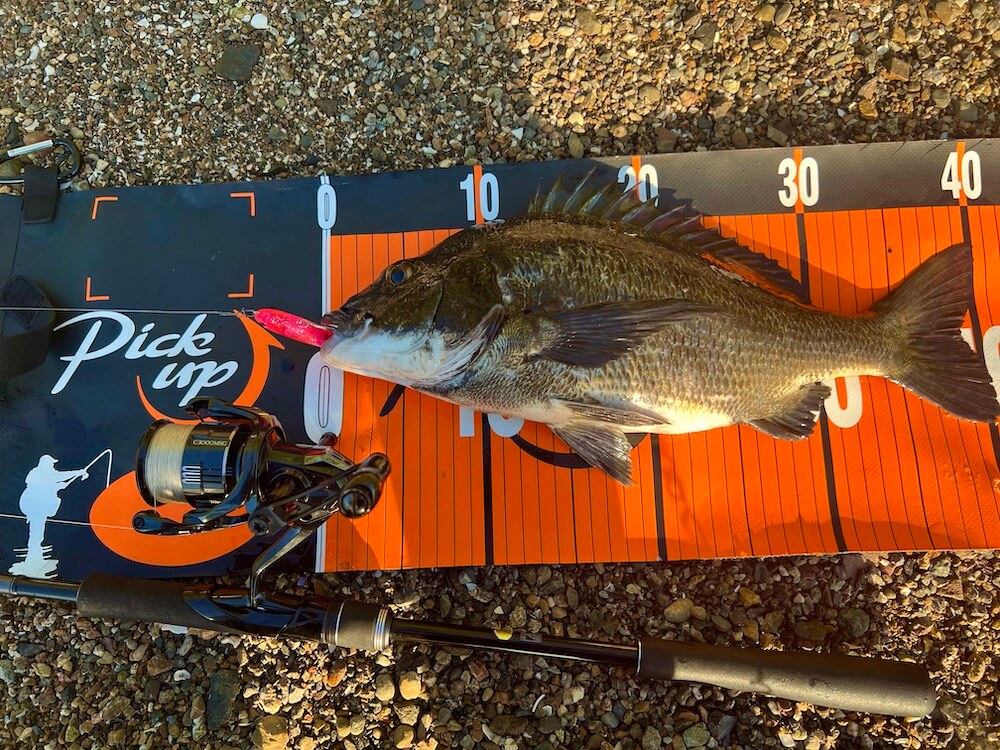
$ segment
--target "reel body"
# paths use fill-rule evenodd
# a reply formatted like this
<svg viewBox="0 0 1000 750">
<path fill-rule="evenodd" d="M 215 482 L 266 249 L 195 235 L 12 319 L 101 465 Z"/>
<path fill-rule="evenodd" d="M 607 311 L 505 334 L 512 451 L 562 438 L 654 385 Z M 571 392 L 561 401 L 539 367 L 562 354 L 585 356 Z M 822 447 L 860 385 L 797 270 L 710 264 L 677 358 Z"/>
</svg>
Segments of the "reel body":
<svg viewBox="0 0 1000 750">
<path fill-rule="evenodd" d="M 142 533 L 162 535 L 191 534 L 246 523 L 255 535 L 266 536 L 291 526 L 314 528 L 336 511 L 355 519 L 373 510 L 390 469 L 387 457 L 375 453 L 357 464 L 332 448 L 333 437 L 316 446 L 289 443 L 276 417 L 254 408 L 237 406 L 215 399 L 197 399 L 188 404 L 186 410 L 200 420 L 194 426 L 161 420 L 151 425 L 143 437 L 137 452 L 136 475 L 139 492 L 152 509 L 135 514 L 133 528 Z M 160 516 L 158 504 L 182 502 L 192 507 L 179 522 Z"/>
</svg>

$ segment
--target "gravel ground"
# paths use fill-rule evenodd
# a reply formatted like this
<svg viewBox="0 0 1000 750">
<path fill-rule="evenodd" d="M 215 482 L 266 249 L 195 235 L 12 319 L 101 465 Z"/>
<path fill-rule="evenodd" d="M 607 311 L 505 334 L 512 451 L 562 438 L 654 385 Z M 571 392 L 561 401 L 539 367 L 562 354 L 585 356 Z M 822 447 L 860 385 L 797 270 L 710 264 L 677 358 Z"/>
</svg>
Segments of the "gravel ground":
<svg viewBox="0 0 1000 750">
<path fill-rule="evenodd" d="M 45 132 L 73 135 L 87 156 L 77 187 L 230 180 L 663 151 L 1000 135 L 1000 15 L 995 2 L 806 2 L 773 5 L 604 0 L 588 6 L 549 2 L 408 2 L 172 3 L 14 0 L 0 5 L 0 138 L 13 142 Z M 755 748 L 1000 747 L 1000 715 L 994 701 L 1000 649 L 999 558 L 991 552 L 512 569 L 478 569 L 337 576 L 291 583 L 395 604 L 404 615 L 497 624 L 522 623 L 530 630 L 622 640 L 643 633 L 718 643 L 829 650 L 919 660 L 931 669 L 942 698 L 934 718 L 907 723 L 687 685 L 641 685 L 600 668 L 478 654 L 401 649 L 372 658 L 328 653 L 310 645 L 192 634 L 81 620 L 58 607 L 4 600 L 0 672 L 5 698 L 1 746 L 26 748 L 323 747 Z M 239 44 L 244 69 L 223 52 Z"/>
</svg>

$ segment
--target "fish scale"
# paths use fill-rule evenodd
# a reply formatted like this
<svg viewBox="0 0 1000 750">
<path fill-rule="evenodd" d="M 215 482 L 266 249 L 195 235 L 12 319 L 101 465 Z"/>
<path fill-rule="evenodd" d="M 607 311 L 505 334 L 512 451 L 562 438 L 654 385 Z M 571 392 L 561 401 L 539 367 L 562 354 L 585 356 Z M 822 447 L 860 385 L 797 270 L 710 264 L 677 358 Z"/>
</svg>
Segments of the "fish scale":
<svg viewBox="0 0 1000 750">
<path fill-rule="evenodd" d="M 962 244 L 940 251 L 867 313 L 850 316 L 819 310 L 801 302 L 801 285 L 780 265 L 722 236 L 677 209 L 663 212 L 632 194 L 584 183 L 571 190 L 560 182 L 546 196 L 538 195 L 528 216 L 454 234 L 422 257 L 398 262 L 330 317 L 336 332 L 323 346 L 323 358 L 340 369 L 387 378 L 464 407 L 546 423 L 577 453 L 624 484 L 631 480 L 629 432 L 685 433 L 744 422 L 778 439 L 804 439 L 811 434 L 823 400 L 831 390 L 820 381 L 847 375 L 887 376 L 962 419 L 995 420 L 1000 406 L 985 366 L 960 337 L 973 272 L 971 248 Z"/>
</svg>

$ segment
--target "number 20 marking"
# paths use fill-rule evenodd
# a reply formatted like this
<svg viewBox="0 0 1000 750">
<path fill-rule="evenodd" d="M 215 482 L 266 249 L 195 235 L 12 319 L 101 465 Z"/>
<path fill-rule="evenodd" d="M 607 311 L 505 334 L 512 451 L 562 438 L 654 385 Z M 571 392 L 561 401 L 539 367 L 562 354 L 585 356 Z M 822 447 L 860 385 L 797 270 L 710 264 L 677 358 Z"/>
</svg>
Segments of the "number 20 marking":
<svg viewBox="0 0 1000 750">
<path fill-rule="evenodd" d="M 639 185 L 639 199 L 645 201 L 658 196 L 658 175 L 656 169 L 653 165 L 647 164 L 640 167 L 637 174 L 633 166 L 629 165 L 622 166 L 618 171 L 617 182 L 625 184 L 622 192 L 627 192 Z"/>
<path fill-rule="evenodd" d="M 964 191 L 966 198 L 973 200 L 980 197 L 982 190 L 982 172 L 980 156 L 975 150 L 969 150 L 964 153 L 961 160 L 961 167 L 959 171 L 959 160 L 957 152 L 951 152 L 947 159 L 941 179 L 941 188 L 945 191 L 950 190 L 954 199 L 958 199 Z M 962 178 L 958 177 L 960 171 Z"/>
<path fill-rule="evenodd" d="M 819 171 L 817 161 L 812 157 L 804 157 L 797 166 L 793 158 L 787 157 L 780 162 L 778 168 L 778 174 L 783 177 L 783 189 L 779 189 L 778 196 L 780 203 L 787 208 L 794 208 L 800 198 L 804 206 L 810 207 L 816 205 L 819 199 Z"/>
</svg>

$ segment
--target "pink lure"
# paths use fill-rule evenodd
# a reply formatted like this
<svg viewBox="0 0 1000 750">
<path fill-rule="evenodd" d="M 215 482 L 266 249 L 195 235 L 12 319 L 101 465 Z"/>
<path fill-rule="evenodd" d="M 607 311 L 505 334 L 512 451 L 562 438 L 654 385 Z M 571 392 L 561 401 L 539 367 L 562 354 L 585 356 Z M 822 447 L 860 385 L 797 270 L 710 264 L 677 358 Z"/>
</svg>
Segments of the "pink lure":
<svg viewBox="0 0 1000 750">
<path fill-rule="evenodd" d="M 268 331 L 304 343 L 319 347 L 334 334 L 331 330 L 306 319 L 280 310 L 265 308 L 255 311 L 253 319 Z"/>
</svg>

